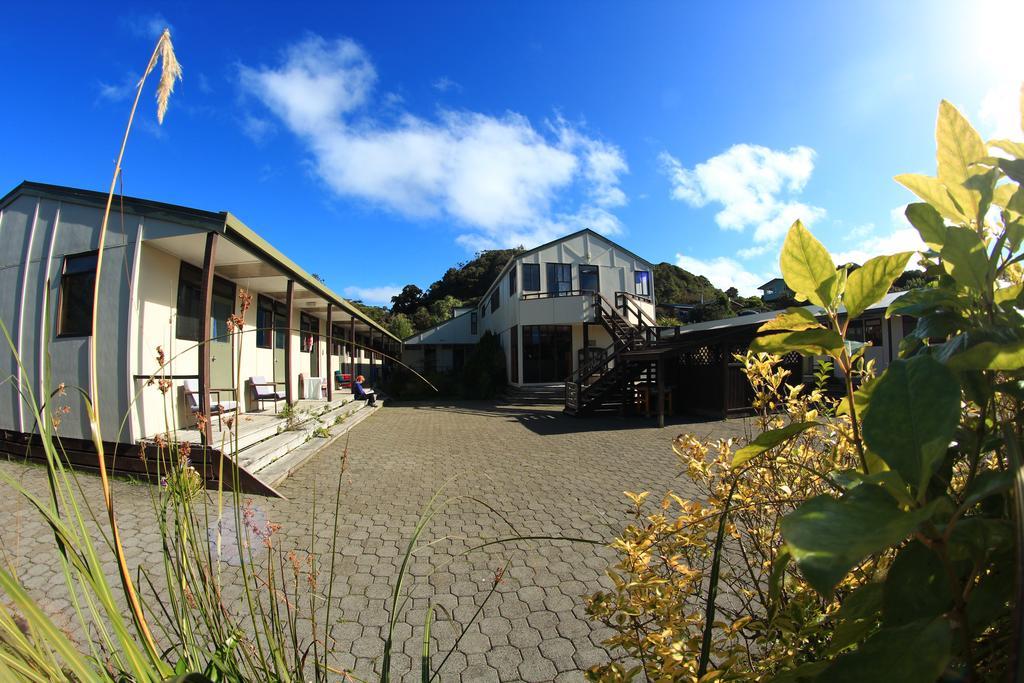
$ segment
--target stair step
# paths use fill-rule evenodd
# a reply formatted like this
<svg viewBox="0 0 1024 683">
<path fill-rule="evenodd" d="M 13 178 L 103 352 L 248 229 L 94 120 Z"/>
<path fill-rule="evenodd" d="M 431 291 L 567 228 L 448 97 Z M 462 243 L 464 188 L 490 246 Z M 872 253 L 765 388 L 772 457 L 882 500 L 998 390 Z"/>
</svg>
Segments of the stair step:
<svg viewBox="0 0 1024 683">
<path fill-rule="evenodd" d="M 254 472 L 255 477 L 271 488 L 277 485 L 324 448 L 334 442 L 383 406 L 383 402 L 378 400 L 377 405 L 371 406 L 364 404 L 348 413 L 344 421 L 336 425 L 328 427 L 330 434 L 328 438 L 314 437 L 308 437 L 300 444 L 266 464 Z"/>
<path fill-rule="evenodd" d="M 310 411 L 305 419 L 290 430 L 283 430 L 264 440 L 240 451 L 238 455 L 239 465 L 254 473 L 295 448 L 302 445 L 319 427 L 329 427 L 338 416 L 353 412 L 362 406 L 363 402 L 350 400 L 340 404 L 333 404 L 327 409 Z M 361 404 L 354 408 L 353 403 Z"/>
</svg>

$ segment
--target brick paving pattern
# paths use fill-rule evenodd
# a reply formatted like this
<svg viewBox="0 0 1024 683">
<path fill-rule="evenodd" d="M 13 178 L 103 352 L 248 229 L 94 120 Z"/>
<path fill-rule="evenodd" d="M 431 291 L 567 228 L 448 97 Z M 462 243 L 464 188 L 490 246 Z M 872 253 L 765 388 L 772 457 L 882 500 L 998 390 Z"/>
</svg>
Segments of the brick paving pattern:
<svg viewBox="0 0 1024 683">
<path fill-rule="evenodd" d="M 571 418 L 552 406 L 525 406 L 484 403 L 389 405 L 353 429 L 348 437 L 349 469 L 342 488 L 335 595 L 341 620 L 334 632 L 339 653 L 334 663 L 369 681 L 379 677 L 392 586 L 407 544 L 422 510 L 439 488 L 447 502 L 426 531 L 409 570 L 407 607 L 400 616 L 392 662 L 394 680 L 418 680 L 424 613 L 430 601 L 440 608 L 432 632 L 437 665 L 483 602 L 498 570 L 509 563 L 500 583 L 441 670 L 441 681 L 579 681 L 585 668 L 608 659 L 601 643 L 610 633 L 585 618 L 583 595 L 611 584 L 603 573 L 615 556 L 605 546 L 559 541 L 515 542 L 466 553 L 471 548 L 490 539 L 517 534 L 609 540 L 626 518 L 625 490 L 687 491 L 669 441 L 683 431 L 714 438 L 741 437 L 747 429 L 742 421 L 714 422 L 675 418 L 664 430 L 641 418 Z M 282 524 L 278 544 L 316 552 L 326 563 L 338 472 L 347 438 L 341 437 L 311 459 L 279 487 L 286 500 L 254 499 L 260 518 Z M 0 496 L 3 550 L 19 569 L 21 578 L 53 615 L 70 610 L 52 551 L 52 537 L 17 495 Z M 115 482 L 119 517 L 129 556 L 159 572 L 160 539 L 146 485 L 122 481 Z M 42 468 L 3 462 L 0 471 L 17 477 L 33 492 L 45 494 L 45 477 Z M 97 479 L 85 474 L 80 479 L 98 509 Z M 311 543 L 311 520 L 315 510 L 318 529 Z"/>
</svg>

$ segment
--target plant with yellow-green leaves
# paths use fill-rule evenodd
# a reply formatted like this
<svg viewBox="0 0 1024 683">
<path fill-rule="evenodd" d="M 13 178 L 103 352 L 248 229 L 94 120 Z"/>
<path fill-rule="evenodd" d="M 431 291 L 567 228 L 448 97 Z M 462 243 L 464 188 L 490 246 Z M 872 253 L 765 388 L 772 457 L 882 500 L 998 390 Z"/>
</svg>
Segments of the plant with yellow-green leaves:
<svg viewBox="0 0 1024 683">
<path fill-rule="evenodd" d="M 684 435 L 674 445 L 705 503 L 669 495 L 655 512 L 644 506 L 644 495 L 632 495 L 637 520 L 614 542 L 621 558 L 612 575 L 617 589 L 591 598 L 590 613 L 617 629 L 609 644 L 623 647 L 629 659 L 592 670 L 594 679 L 720 680 L 851 681 L 1019 680 L 1023 674 L 1021 596 L 1024 586 L 1024 460 L 1022 442 L 1024 423 L 1024 252 L 1024 142 L 983 140 L 952 104 L 942 102 L 937 123 L 938 176 L 904 175 L 896 179 L 924 201 L 908 205 L 906 215 L 927 247 L 921 262 L 932 282 L 895 299 L 885 314 L 916 318 L 916 329 L 900 344 L 900 356 L 875 378 L 864 360 L 864 346 L 846 339 L 849 323 L 886 294 L 911 257 L 909 253 L 872 258 L 855 271 L 835 266 L 827 250 L 798 222 L 791 227 L 779 259 L 783 277 L 798 298 L 819 308 L 792 308 L 762 326 L 751 352 L 828 357 L 845 380 L 845 395 L 832 412 L 823 396 L 786 385 L 770 357 L 745 357 L 761 410 L 784 409 L 784 417 L 762 413 L 762 434 L 734 453 L 729 442 L 709 446 Z"/>
</svg>

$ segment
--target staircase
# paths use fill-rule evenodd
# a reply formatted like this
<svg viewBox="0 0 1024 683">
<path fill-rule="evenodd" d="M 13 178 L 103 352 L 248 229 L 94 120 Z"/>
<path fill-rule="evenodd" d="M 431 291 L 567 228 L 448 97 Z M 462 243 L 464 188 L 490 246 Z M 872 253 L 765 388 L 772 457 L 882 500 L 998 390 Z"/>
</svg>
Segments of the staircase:
<svg viewBox="0 0 1024 683">
<path fill-rule="evenodd" d="M 634 388 L 637 381 L 657 383 L 657 362 L 650 359 L 650 352 L 661 347 L 657 326 L 630 297 L 627 293 L 619 292 L 614 305 L 601 294 L 594 294 L 593 307 L 595 318 L 611 335 L 613 342 L 598 359 L 581 366 L 565 383 L 565 412 L 572 415 L 583 415 L 601 411 L 619 411 L 634 401 Z"/>
</svg>

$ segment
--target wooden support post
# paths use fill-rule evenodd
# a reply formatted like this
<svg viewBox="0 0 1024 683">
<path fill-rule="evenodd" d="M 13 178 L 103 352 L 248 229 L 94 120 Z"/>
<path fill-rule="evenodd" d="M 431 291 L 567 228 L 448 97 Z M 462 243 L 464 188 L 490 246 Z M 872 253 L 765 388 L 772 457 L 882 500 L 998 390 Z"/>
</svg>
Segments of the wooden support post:
<svg viewBox="0 0 1024 683">
<path fill-rule="evenodd" d="M 327 394 L 328 401 L 331 401 L 333 397 L 333 385 L 334 381 L 332 373 L 332 364 L 331 359 L 333 348 L 333 324 L 332 320 L 333 306 L 329 301 L 327 308 L 327 345 L 326 368 Z"/>
<path fill-rule="evenodd" d="M 350 322 L 350 348 L 351 352 L 350 357 L 350 381 L 354 383 L 356 375 L 356 349 L 355 326 L 355 317 L 353 316 Z"/>
<path fill-rule="evenodd" d="M 288 280 L 286 294 L 286 305 L 287 331 L 285 346 L 285 369 L 286 391 L 286 404 L 290 406 L 294 403 L 293 386 L 293 371 L 292 342 L 293 332 L 292 327 L 294 316 L 294 280 Z"/>
<path fill-rule="evenodd" d="M 212 427 L 210 399 L 211 353 L 210 341 L 212 334 L 212 293 L 218 233 L 207 232 L 203 266 L 200 299 L 201 316 L 200 325 L 200 352 L 198 376 L 200 406 L 205 419 L 205 428 L 202 435 L 204 443 L 209 446 L 212 442 Z"/>
<path fill-rule="evenodd" d="M 663 361 L 659 359 L 656 366 L 657 380 L 658 404 L 658 424 L 659 428 L 663 428 L 665 424 L 665 407 L 664 384 L 664 366 Z"/>
</svg>

